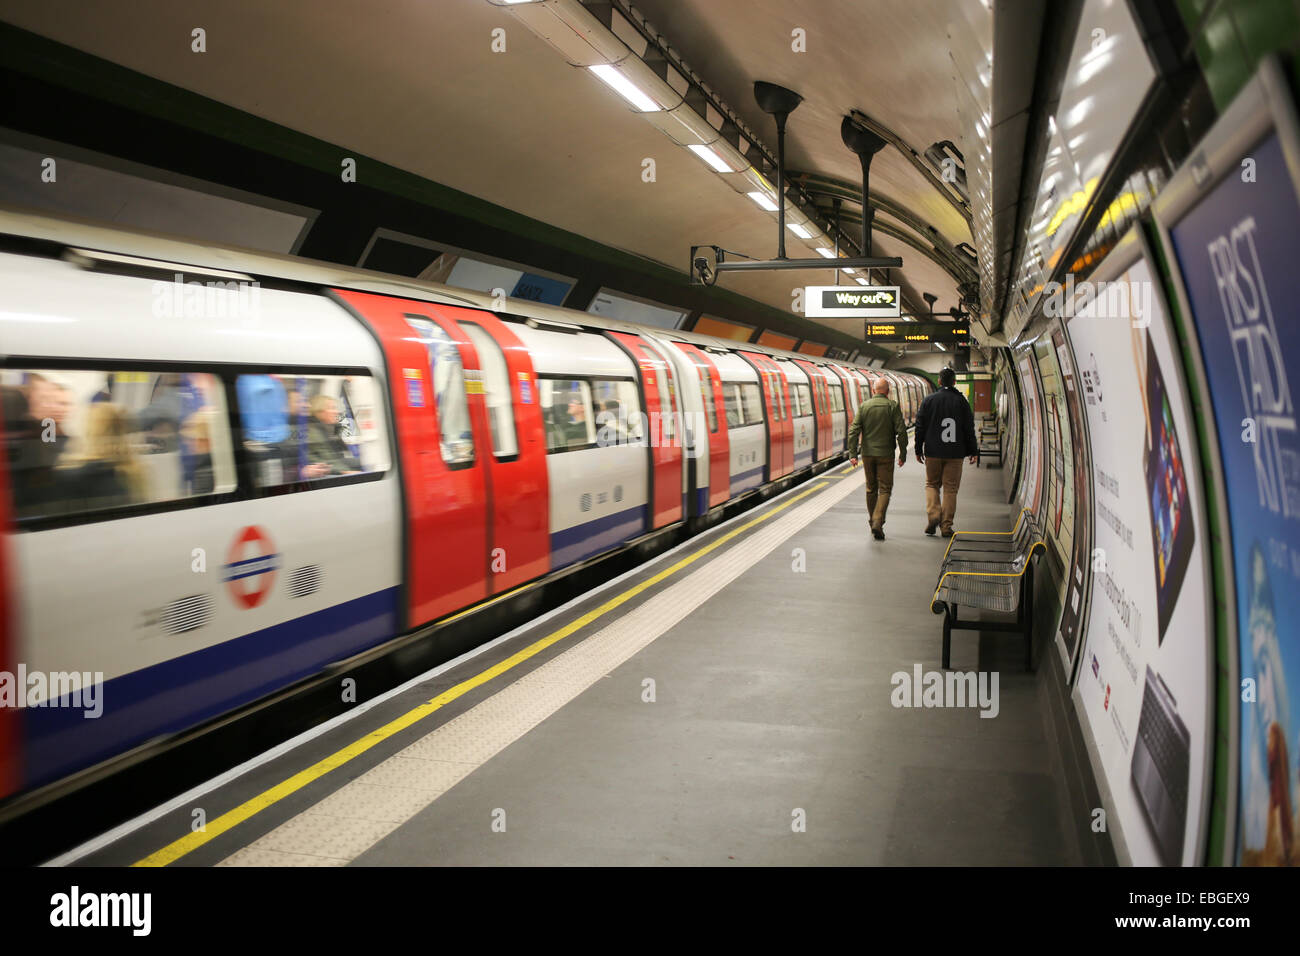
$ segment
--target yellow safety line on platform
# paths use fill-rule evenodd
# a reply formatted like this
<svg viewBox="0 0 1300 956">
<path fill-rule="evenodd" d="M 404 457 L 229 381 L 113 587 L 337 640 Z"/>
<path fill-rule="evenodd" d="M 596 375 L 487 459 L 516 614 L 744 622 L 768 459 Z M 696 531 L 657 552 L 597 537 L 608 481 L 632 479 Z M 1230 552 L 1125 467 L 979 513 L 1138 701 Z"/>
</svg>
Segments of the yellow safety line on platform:
<svg viewBox="0 0 1300 956">
<path fill-rule="evenodd" d="M 821 481 L 706 545 L 662 571 L 605 602 L 600 606 L 489 668 L 416 707 L 365 736 L 209 822 L 203 830 L 190 833 L 133 864 L 138 867 L 168 865 L 344 764 L 392 736 L 406 729 L 472 690 L 490 681 L 586 626 L 711 552 L 738 535 L 768 519 L 803 498 L 827 486 Z"/>
</svg>

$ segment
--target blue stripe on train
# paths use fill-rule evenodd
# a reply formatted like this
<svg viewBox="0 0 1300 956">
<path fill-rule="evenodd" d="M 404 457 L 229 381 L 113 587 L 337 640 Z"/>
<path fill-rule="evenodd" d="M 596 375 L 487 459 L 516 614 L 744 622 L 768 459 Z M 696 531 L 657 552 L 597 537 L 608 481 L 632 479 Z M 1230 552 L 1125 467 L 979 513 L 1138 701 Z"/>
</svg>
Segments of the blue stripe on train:
<svg viewBox="0 0 1300 956">
<path fill-rule="evenodd" d="M 760 465 L 753 469 L 733 475 L 730 482 L 730 496 L 734 497 L 738 494 L 761 485 L 765 465 Z"/>
<path fill-rule="evenodd" d="M 801 452 L 795 454 L 793 460 L 793 467 L 797 469 L 805 465 L 811 464 L 812 460 L 812 450 L 810 447 L 808 450 Z"/>
<path fill-rule="evenodd" d="M 24 786 L 35 787 L 106 759 L 154 737 L 179 732 L 242 706 L 319 671 L 328 663 L 338 661 L 395 636 L 398 625 L 397 603 L 400 589 L 393 587 L 106 681 L 98 690 L 103 708 L 101 717 L 88 719 L 80 708 L 22 708 L 20 712 L 25 752 Z M 184 635 L 170 639 L 184 642 Z"/>
<path fill-rule="evenodd" d="M 647 526 L 645 505 L 633 508 L 551 533 L 552 569 L 558 569 L 614 547 L 626 540 L 640 535 Z"/>
</svg>

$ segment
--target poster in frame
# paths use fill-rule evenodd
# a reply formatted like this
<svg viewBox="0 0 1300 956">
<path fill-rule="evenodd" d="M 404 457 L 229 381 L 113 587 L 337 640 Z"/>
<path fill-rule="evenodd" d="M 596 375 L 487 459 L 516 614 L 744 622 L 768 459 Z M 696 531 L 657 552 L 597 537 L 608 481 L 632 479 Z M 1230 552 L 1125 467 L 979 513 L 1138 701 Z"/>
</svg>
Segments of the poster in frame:
<svg viewBox="0 0 1300 956">
<path fill-rule="evenodd" d="M 1205 439 L 1212 468 L 1212 500 L 1224 521 L 1219 568 L 1223 583 L 1221 679 L 1234 691 L 1223 752 L 1230 771 L 1223 795 L 1222 861 L 1242 865 L 1298 865 L 1295 756 L 1300 746 L 1300 706 L 1290 708 L 1289 690 L 1300 688 L 1300 472 L 1300 428 L 1285 360 L 1300 354 L 1300 332 L 1293 318 L 1300 273 L 1295 267 L 1300 206 L 1300 129 L 1294 99 L 1279 61 L 1266 58 L 1153 205 L 1155 223 L 1168 256 L 1177 305 L 1186 320 L 1190 371 L 1212 422 Z"/>
<path fill-rule="evenodd" d="M 1159 272 L 1139 226 L 1134 227 L 1089 277 L 1086 297 L 1077 298 L 1066 321 L 1071 353 L 1080 371 L 1081 397 L 1090 448 L 1092 549 L 1085 637 L 1072 696 L 1112 822 L 1111 830 L 1120 859 L 1138 865 L 1193 865 L 1203 861 L 1209 828 L 1209 801 L 1213 776 L 1214 652 L 1206 515 L 1198 470 L 1194 412 L 1182 367 L 1178 338 L 1158 280 Z"/>
</svg>

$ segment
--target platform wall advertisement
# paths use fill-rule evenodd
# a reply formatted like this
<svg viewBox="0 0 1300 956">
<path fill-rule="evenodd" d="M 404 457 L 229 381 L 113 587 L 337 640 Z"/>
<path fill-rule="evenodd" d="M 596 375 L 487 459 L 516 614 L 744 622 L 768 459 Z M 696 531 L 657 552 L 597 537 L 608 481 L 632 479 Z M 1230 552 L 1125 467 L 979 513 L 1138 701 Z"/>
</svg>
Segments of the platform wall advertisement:
<svg viewBox="0 0 1300 956">
<path fill-rule="evenodd" d="M 1003 432 L 1003 452 L 1001 461 L 1004 487 L 1007 501 L 1011 501 L 1015 491 L 1013 484 L 1016 479 L 1016 470 L 1020 461 L 1023 421 L 1023 416 L 1010 362 L 1006 354 L 999 357 L 1000 366 L 998 407 Z"/>
<path fill-rule="evenodd" d="M 1209 682 L 1211 624 L 1207 618 L 1203 527 L 1195 435 L 1166 317 L 1157 301 L 1147 260 L 1140 259 L 1109 285 L 1122 290 L 1078 309 L 1069 321 L 1069 332 L 1080 376 L 1091 442 L 1094 528 L 1090 612 L 1075 696 L 1094 741 L 1120 830 L 1134 865 L 1191 865 L 1198 864 L 1210 715 Z"/>
<path fill-rule="evenodd" d="M 1195 323 L 1213 407 L 1229 512 L 1242 689 L 1240 708 L 1241 748 L 1237 857 L 1241 865 L 1297 865 L 1300 861 L 1297 833 L 1297 759 L 1300 755 L 1300 708 L 1290 709 L 1289 689 L 1300 688 L 1300 432 L 1291 380 L 1300 351 L 1296 304 L 1300 299 L 1300 269 L 1297 265 L 1299 208 L 1278 135 L 1271 133 L 1249 153 L 1256 171 L 1250 182 L 1230 173 L 1169 230 Z"/>
<path fill-rule="evenodd" d="M 1065 463 L 1070 473 L 1067 493 L 1071 496 L 1068 578 L 1057 638 L 1065 656 L 1067 670 L 1072 671 L 1078 648 L 1085 609 L 1084 598 L 1091 552 L 1089 468 L 1086 451 L 1086 434 L 1083 421 L 1084 407 L 1078 377 L 1066 339 L 1064 325 L 1058 320 L 1051 332 L 1051 345 L 1056 356 L 1060 377 L 1059 397 L 1065 418 L 1063 424 L 1071 437 Z"/>
<path fill-rule="evenodd" d="M 1023 435 L 1022 467 L 1020 483 L 1019 505 L 1023 508 L 1028 508 L 1037 514 L 1040 490 L 1042 485 L 1043 454 L 1042 447 L 1042 423 L 1040 399 L 1034 368 L 1035 363 L 1031 349 L 1024 349 L 1016 358 L 1023 399 L 1022 413 Z"/>
</svg>

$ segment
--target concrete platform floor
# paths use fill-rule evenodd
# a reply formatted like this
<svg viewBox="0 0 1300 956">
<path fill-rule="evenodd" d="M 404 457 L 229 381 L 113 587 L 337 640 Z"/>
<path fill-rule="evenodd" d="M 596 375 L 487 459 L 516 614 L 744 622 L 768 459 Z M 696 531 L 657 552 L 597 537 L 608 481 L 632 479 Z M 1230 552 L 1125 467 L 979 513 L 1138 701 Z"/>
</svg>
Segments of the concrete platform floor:
<svg viewBox="0 0 1300 956">
<path fill-rule="evenodd" d="M 912 459 L 897 475 L 883 543 L 868 531 L 861 470 L 838 469 L 739 519 L 731 529 L 778 510 L 727 541 L 725 527 L 693 541 L 568 613 L 431 679 L 350 722 L 168 813 L 80 862 L 127 863 L 189 839 L 194 807 L 201 805 L 213 832 L 152 860 L 190 865 L 886 865 L 1076 864 L 1081 860 L 1035 676 L 1024 672 L 1019 637 L 961 632 L 954 636 L 953 670 L 998 672 L 997 716 L 981 719 L 978 708 L 895 708 L 893 674 L 940 670 L 941 626 L 927 606 L 946 541 L 924 536 L 923 469 Z M 417 706 L 495 665 L 510 668 L 309 782 L 267 801 L 263 795 Z M 966 465 L 957 515 L 958 530 L 1005 530 L 1010 526 L 1000 471 Z M 567 635 L 524 664 L 509 656 L 561 626 Z M 636 583 L 641 590 L 593 624 L 582 616 Z M 719 542 L 708 556 L 667 576 L 662 572 L 710 541 Z"/>
<path fill-rule="evenodd" d="M 359 865 L 773 864 L 998 865 L 1075 863 L 1078 854 L 1061 811 L 1060 783 L 1049 771 L 1048 735 L 1032 675 L 1024 674 L 1018 637 L 955 634 L 952 669 L 1000 671 L 998 717 L 980 718 L 976 709 L 905 709 L 892 707 L 893 673 L 940 669 L 941 626 L 927 607 L 946 540 L 924 536 L 924 471 L 911 459 L 896 477 L 883 543 L 870 538 L 860 469 L 840 480 L 854 483 L 854 491 L 646 648 L 355 860 Z M 965 465 L 956 524 L 958 530 L 1006 530 L 1000 471 Z M 507 832 L 493 832 L 489 824 L 497 807 L 506 810 Z M 655 703 L 642 702 L 643 680 L 655 680 Z M 806 570 L 798 571 L 796 548 L 804 550 Z M 796 832 L 798 810 L 803 810 L 804 830 Z"/>
</svg>

